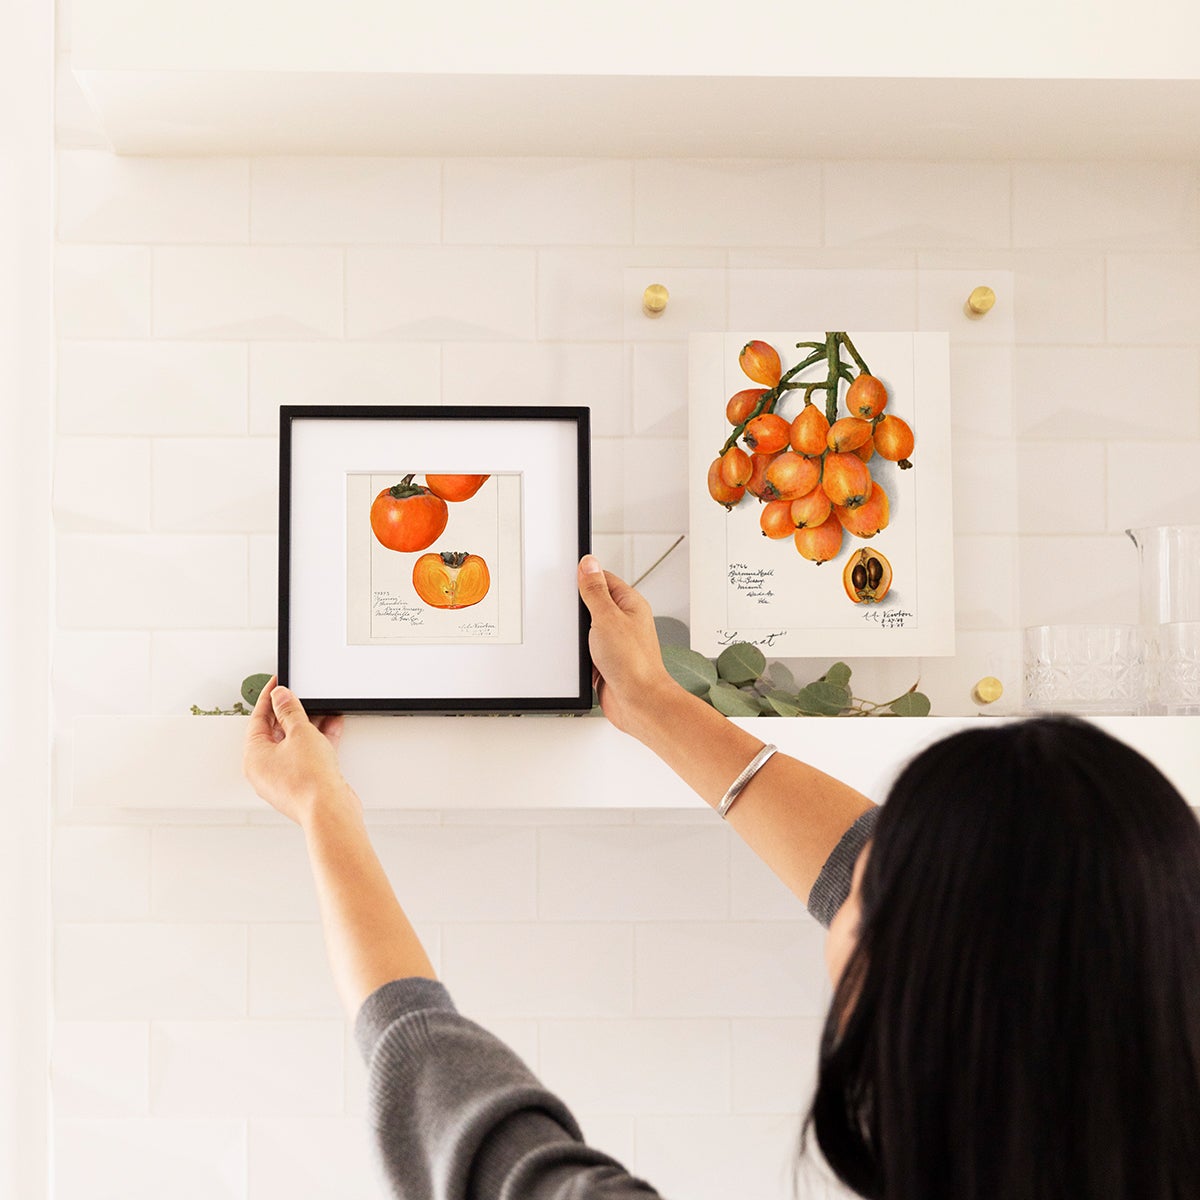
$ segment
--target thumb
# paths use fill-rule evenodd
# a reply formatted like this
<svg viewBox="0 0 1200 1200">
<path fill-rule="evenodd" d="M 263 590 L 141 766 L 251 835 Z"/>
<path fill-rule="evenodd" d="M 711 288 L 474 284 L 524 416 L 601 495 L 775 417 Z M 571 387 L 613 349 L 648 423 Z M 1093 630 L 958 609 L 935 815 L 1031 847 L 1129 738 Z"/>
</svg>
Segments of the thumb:
<svg viewBox="0 0 1200 1200">
<path fill-rule="evenodd" d="M 283 686 L 277 686 L 271 692 L 270 699 L 276 719 L 286 734 L 291 734 L 309 721 L 300 701 L 291 690 Z"/>
<path fill-rule="evenodd" d="M 616 606 L 610 593 L 606 575 L 597 559 L 589 554 L 581 559 L 578 570 L 578 584 L 580 595 L 593 618 L 611 610 Z"/>
<path fill-rule="evenodd" d="M 606 573 L 608 590 L 612 600 L 622 612 L 629 614 L 638 612 L 646 603 L 644 599 L 636 589 L 622 579 L 610 573 Z"/>
</svg>

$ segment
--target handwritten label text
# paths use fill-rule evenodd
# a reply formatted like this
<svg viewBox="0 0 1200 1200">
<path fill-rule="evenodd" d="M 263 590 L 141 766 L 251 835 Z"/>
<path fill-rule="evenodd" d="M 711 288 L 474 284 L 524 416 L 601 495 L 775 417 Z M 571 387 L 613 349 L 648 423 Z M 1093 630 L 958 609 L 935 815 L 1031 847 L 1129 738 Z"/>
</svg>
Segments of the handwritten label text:
<svg viewBox="0 0 1200 1200">
<path fill-rule="evenodd" d="M 744 563 L 737 562 L 729 564 L 728 577 L 730 588 L 740 592 L 760 605 L 767 605 L 776 594 L 770 589 L 769 582 L 774 575 L 774 568 L 752 568 Z"/>
</svg>

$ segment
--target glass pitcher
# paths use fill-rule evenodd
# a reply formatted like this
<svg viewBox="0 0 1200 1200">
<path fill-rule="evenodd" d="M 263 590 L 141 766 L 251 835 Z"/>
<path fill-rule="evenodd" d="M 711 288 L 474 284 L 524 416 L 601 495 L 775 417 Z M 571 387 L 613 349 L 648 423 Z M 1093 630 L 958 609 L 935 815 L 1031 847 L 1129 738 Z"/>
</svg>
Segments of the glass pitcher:
<svg viewBox="0 0 1200 1200">
<path fill-rule="evenodd" d="M 1200 715 L 1200 663 L 1197 659 L 1200 627 L 1200 524 L 1148 527 L 1125 530 L 1138 549 L 1140 568 L 1139 619 L 1145 634 L 1150 660 L 1150 713 Z"/>
<path fill-rule="evenodd" d="M 1140 624 L 1148 627 L 1183 621 L 1200 621 L 1200 524 L 1148 527 L 1125 530 L 1138 549 L 1140 565 Z"/>
</svg>

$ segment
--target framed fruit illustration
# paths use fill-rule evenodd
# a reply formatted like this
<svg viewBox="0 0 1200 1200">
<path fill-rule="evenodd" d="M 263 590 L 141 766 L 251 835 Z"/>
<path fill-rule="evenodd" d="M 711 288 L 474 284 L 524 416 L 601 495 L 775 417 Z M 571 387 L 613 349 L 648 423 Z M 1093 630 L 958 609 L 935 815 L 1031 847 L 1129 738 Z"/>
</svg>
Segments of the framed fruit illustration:
<svg viewBox="0 0 1200 1200">
<path fill-rule="evenodd" d="M 733 642 L 751 642 L 784 657 L 948 655 L 954 653 L 954 623 L 948 338 L 938 333 L 821 331 L 693 334 L 689 349 L 689 478 L 692 648 L 713 656 Z"/>
<path fill-rule="evenodd" d="M 350 645 L 480 645 L 519 644 L 522 640 L 522 473 L 516 471 L 464 473 L 408 471 L 402 468 L 387 472 L 348 472 L 346 480 L 347 638 Z"/>
<path fill-rule="evenodd" d="M 591 682 L 584 621 L 575 586 L 575 564 L 587 548 L 590 528 L 589 419 L 585 408 L 411 407 L 396 406 L 290 407 L 280 409 L 279 676 L 315 711 L 581 711 L 591 706 Z"/>
</svg>

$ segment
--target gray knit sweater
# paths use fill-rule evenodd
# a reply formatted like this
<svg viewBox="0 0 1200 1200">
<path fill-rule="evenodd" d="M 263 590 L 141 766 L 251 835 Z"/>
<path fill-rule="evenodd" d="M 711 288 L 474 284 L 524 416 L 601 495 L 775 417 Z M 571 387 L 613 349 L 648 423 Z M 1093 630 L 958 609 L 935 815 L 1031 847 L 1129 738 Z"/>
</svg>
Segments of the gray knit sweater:
<svg viewBox="0 0 1200 1200">
<path fill-rule="evenodd" d="M 660 1196 L 650 1184 L 631 1175 L 617 1161 L 584 1143 L 579 1126 L 565 1104 L 543 1086 L 519 1057 L 494 1035 L 459 1014 L 443 984 L 415 976 L 390 982 L 369 995 L 356 1018 L 355 1035 L 369 1070 L 369 1117 L 387 1176 L 396 1197 L 407 1200 L 643 1200 Z M 878 809 L 871 809 L 848 830 L 825 865 L 809 896 L 809 910 L 826 926 L 848 894 L 854 861 L 871 835 Z"/>
</svg>

